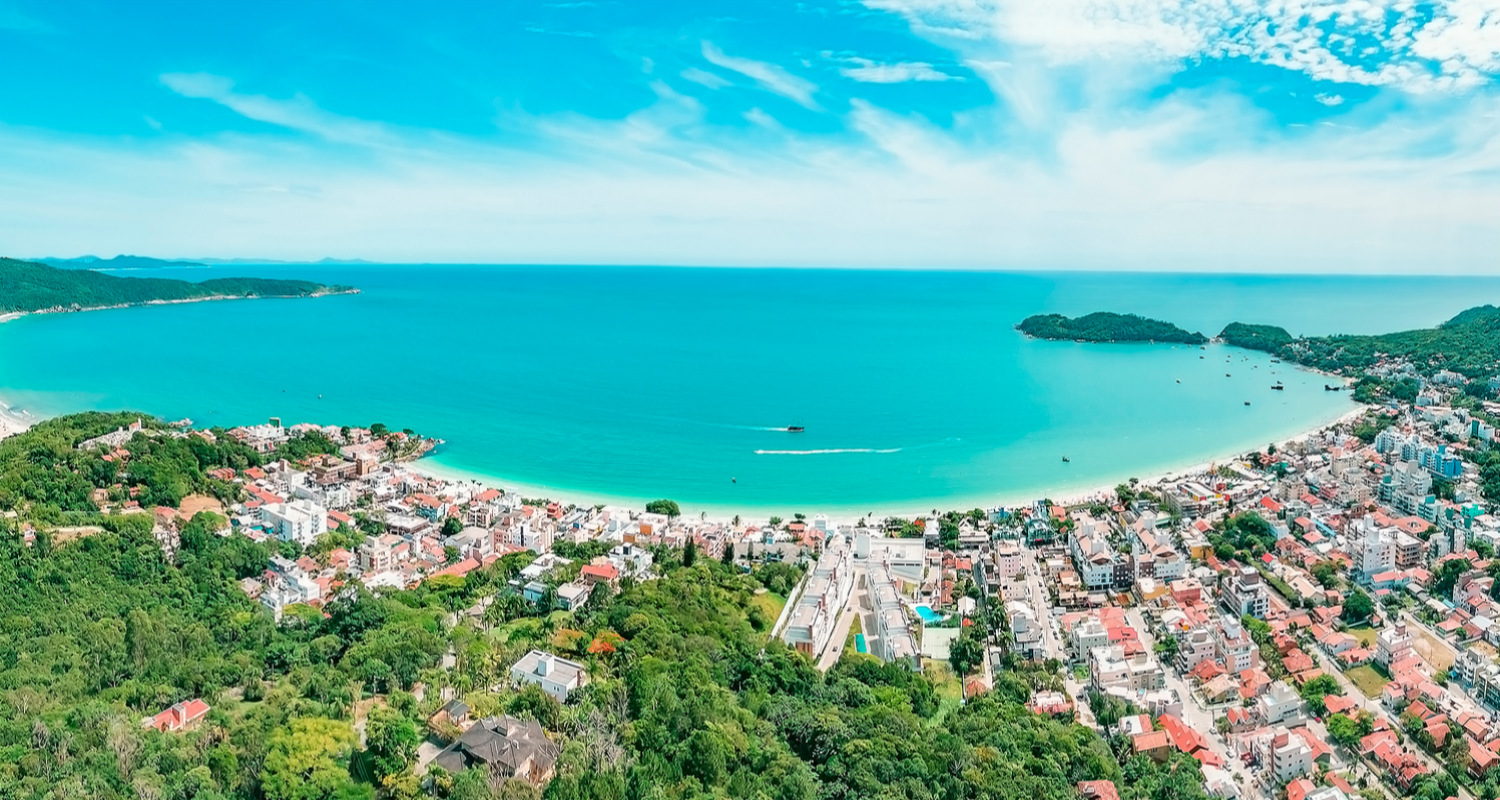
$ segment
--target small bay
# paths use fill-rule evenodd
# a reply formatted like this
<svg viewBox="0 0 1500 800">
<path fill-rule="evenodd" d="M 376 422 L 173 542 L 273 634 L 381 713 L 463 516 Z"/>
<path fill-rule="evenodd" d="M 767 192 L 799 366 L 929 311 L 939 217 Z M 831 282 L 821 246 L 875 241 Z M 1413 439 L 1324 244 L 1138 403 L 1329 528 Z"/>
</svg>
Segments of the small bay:
<svg viewBox="0 0 1500 800">
<path fill-rule="evenodd" d="M 121 272 L 193 280 L 233 275 L 292 277 L 358 286 L 362 294 L 313 299 L 216 302 L 25 317 L 0 326 L 0 399 L 39 415 L 122 407 L 224 427 L 279 418 L 333 424 L 386 423 L 446 439 L 432 467 L 590 501 L 670 497 L 695 510 L 864 512 L 977 506 L 1079 492 L 1134 476 L 1143 478 L 1296 435 L 1353 409 L 1347 394 L 1323 391 L 1328 379 L 1254 353 L 1217 345 L 1084 344 L 1027 340 L 1012 327 L 1032 313 L 1132 312 L 1213 335 L 1230 321 L 1272 323 L 1298 334 L 1371 333 L 1436 324 L 1462 309 L 1500 298 L 1500 278 L 1323 277 L 610 267 L 275 265 Z"/>
</svg>

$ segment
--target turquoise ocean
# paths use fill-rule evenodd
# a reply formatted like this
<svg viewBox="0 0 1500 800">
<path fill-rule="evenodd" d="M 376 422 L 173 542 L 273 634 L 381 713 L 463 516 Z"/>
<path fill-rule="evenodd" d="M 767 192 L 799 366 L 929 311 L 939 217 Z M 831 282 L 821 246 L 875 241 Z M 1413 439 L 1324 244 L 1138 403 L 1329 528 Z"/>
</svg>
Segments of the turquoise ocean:
<svg viewBox="0 0 1500 800">
<path fill-rule="evenodd" d="M 1327 378 L 1226 346 L 1100 345 L 1026 340 L 1012 326 L 1030 313 L 1108 310 L 1156 316 L 1212 336 L 1231 320 L 1279 324 L 1296 333 L 1374 333 L 1435 324 L 1468 307 L 1500 299 L 1500 279 L 592 267 L 309 265 L 278 264 L 132 272 L 193 280 L 232 275 L 294 277 L 358 286 L 362 294 L 311 299 L 216 302 L 25 317 L 0 326 L 0 399 L 41 417 L 86 409 L 132 409 L 223 426 L 282 420 L 411 428 L 447 441 L 426 463 L 434 470 L 572 499 L 598 502 L 668 497 L 693 510 L 860 513 L 1015 504 L 1038 496 L 1075 494 L 1134 476 L 1149 477 L 1296 435 L 1350 411 L 1348 394 L 1323 391 Z"/>
</svg>

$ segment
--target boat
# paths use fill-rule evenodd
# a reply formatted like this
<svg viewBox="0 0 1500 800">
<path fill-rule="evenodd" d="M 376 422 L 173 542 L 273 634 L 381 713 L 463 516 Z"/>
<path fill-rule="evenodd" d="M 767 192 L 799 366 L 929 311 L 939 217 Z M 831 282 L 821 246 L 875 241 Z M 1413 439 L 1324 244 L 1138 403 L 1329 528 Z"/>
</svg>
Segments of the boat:
<svg viewBox="0 0 1500 800">
<path fill-rule="evenodd" d="M 1244 401 L 1244 405 L 1246 406 L 1250 406 L 1252 402 L 1248 401 Z"/>
<path fill-rule="evenodd" d="M 1281 363 L 1279 359 L 1277 359 L 1273 358 L 1272 360 L 1271 358 L 1271 363 Z"/>
<path fill-rule="evenodd" d="M 1062 457 L 1062 461 L 1066 463 L 1070 463 L 1070 458 L 1065 455 L 1063 456 Z"/>
<path fill-rule="evenodd" d="M 1284 390 L 1284 385 L 1279 382 L 1269 387 L 1274 390 Z"/>
<path fill-rule="evenodd" d="M 1231 375 L 1230 373 L 1226 373 L 1226 378 L 1231 377 Z"/>
<path fill-rule="evenodd" d="M 1344 387 L 1338 386 L 1333 386 L 1325 384 L 1324 389 L 1326 391 L 1342 391 Z"/>
<path fill-rule="evenodd" d="M 787 432 L 804 432 L 805 429 L 804 426 L 796 425 L 790 425 L 783 429 Z"/>
</svg>

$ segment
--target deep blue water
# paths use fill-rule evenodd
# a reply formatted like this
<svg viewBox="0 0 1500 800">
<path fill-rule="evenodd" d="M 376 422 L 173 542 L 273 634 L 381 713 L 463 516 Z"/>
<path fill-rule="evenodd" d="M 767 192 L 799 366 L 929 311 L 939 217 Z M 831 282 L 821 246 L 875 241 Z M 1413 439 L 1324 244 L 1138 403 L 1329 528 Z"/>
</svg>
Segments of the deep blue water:
<svg viewBox="0 0 1500 800">
<path fill-rule="evenodd" d="M 1376 332 L 1433 324 L 1471 305 L 1500 300 L 1500 279 L 1203 276 L 1155 274 L 929 272 L 635 268 L 268 265 L 151 272 L 190 280 L 238 273 L 355 284 L 363 294 L 316 299 L 219 302 L 28 317 L 0 326 L 0 398 L 40 414 L 123 407 L 221 425 L 283 420 L 407 427 L 448 440 L 433 466 L 587 499 L 672 497 L 692 508 L 798 511 L 922 510 L 1074 492 L 1134 476 L 1144 477 L 1293 435 L 1348 410 L 1348 395 L 1323 392 L 1324 379 L 1234 348 L 1057 343 L 1025 340 L 1011 326 L 1033 312 L 1113 310 L 1163 318 L 1212 335 L 1232 320 L 1277 323 L 1297 333 Z M 771 429 L 804 425 L 804 434 Z"/>
</svg>

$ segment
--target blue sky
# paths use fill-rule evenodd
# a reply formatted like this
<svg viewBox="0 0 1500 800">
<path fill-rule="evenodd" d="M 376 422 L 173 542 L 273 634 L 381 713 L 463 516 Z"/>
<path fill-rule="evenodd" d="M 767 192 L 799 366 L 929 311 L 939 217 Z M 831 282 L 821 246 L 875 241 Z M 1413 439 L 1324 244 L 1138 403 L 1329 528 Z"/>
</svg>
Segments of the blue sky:
<svg viewBox="0 0 1500 800">
<path fill-rule="evenodd" d="M 370 3 L 0 1 L 0 251 L 21 256 L 134 253 L 175 257 L 357 258 L 422 262 L 589 263 L 1242 271 L 1500 273 L 1500 0 L 1275 0 L 917 0 Z"/>
</svg>

